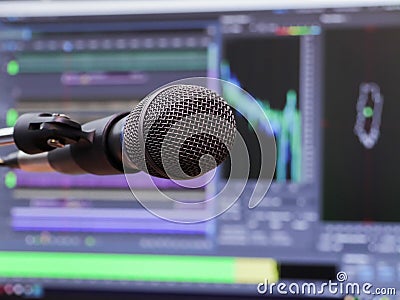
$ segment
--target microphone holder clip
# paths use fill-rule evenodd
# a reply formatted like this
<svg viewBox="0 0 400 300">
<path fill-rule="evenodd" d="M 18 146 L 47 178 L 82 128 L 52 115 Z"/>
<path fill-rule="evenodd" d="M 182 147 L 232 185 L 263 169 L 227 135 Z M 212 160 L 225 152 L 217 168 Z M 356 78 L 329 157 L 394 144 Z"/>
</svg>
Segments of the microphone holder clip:
<svg viewBox="0 0 400 300">
<path fill-rule="evenodd" d="M 34 154 L 51 151 L 57 148 L 62 148 L 66 145 L 80 143 L 93 143 L 94 131 L 83 131 L 81 124 L 70 119 L 67 115 L 55 113 L 41 113 L 30 113 L 21 115 L 18 119 L 14 127 L 13 138 L 18 149 L 28 154 Z"/>
</svg>

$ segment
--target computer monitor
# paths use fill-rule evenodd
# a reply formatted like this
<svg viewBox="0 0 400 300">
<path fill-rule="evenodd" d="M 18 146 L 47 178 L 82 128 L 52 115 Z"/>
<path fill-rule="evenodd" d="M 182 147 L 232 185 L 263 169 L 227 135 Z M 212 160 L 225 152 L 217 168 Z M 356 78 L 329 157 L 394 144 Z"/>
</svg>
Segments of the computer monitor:
<svg viewBox="0 0 400 300">
<path fill-rule="evenodd" d="M 321 285 L 328 282 L 361 284 L 370 283 L 377 297 L 377 288 L 386 288 L 387 297 L 400 285 L 400 220 L 397 196 L 400 144 L 399 140 L 400 90 L 400 6 L 397 2 L 361 1 L 287 1 L 280 3 L 202 1 L 195 4 L 182 1 L 38 2 L 0 2 L 0 127 L 12 127 L 21 113 L 46 111 L 63 113 L 82 123 L 123 111 L 129 111 L 150 92 L 169 82 L 190 77 L 210 77 L 223 79 L 241 87 L 253 96 L 269 119 L 274 136 L 263 133 L 259 114 L 249 109 L 246 117 L 236 114 L 237 129 L 249 145 L 251 165 L 248 183 L 240 198 L 224 214 L 209 221 L 186 224 L 175 223 L 158 218 L 142 207 L 132 194 L 123 175 L 104 176 L 49 173 L 40 174 L 1 168 L 0 235 L 0 294 L 41 298 L 48 291 L 77 291 L 82 290 L 135 293 L 240 295 L 257 296 L 264 284 L 314 284 L 316 290 L 286 291 L 287 296 L 342 297 L 357 291 L 321 291 Z M 157 180 L 157 187 L 182 199 L 198 201 L 222 187 L 228 178 L 240 181 L 225 163 L 217 172 L 217 177 L 211 184 L 195 189 L 184 189 L 167 180 Z M 206 204 L 194 211 L 185 210 L 178 204 L 166 203 L 139 172 L 135 194 L 170 213 L 190 217 L 215 210 L 215 206 Z M 262 160 L 254 130 L 249 125 L 249 120 L 264 140 L 275 139 L 277 152 L 276 168 L 273 178 L 259 176 L 258 163 Z M 256 182 L 267 184 L 272 179 L 272 186 L 257 208 L 249 209 L 248 202 Z M 217 200 L 222 206 L 238 193 L 233 189 Z M 240 96 L 234 104 L 246 112 L 246 102 Z M 278 296 L 284 295 L 276 287 L 263 294 Z M 16 150 L 12 147 L 3 148 L 1 155 Z"/>
</svg>

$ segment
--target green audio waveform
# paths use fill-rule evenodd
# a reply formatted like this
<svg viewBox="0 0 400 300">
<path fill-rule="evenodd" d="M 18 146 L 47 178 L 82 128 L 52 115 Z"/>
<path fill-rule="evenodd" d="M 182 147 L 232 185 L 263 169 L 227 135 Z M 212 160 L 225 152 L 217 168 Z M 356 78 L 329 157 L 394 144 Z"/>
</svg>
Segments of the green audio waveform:
<svg viewBox="0 0 400 300">
<path fill-rule="evenodd" d="M 224 85 L 224 96 L 230 104 L 242 114 L 254 128 L 258 128 L 266 134 L 270 135 L 272 130 L 276 140 L 277 148 L 276 181 L 281 181 L 290 180 L 296 182 L 301 181 L 301 158 L 302 154 L 301 135 L 301 112 L 296 108 L 298 99 L 297 94 L 295 90 L 289 90 L 286 95 L 286 102 L 283 110 L 273 109 L 268 101 L 258 99 L 254 102 L 240 90 Z M 222 79 L 230 82 L 240 87 L 240 81 L 230 72 L 230 68 L 228 64 L 222 63 Z M 271 126 L 265 122 L 265 116 L 267 116 Z"/>
<path fill-rule="evenodd" d="M 18 65 L 18 72 L 23 73 L 57 73 L 67 71 L 85 72 L 136 71 L 180 71 L 207 70 L 207 52 L 202 50 L 178 51 L 166 50 L 164 51 L 137 51 L 115 52 L 99 52 L 89 53 L 85 52 L 75 53 L 49 53 L 45 54 L 39 53 L 25 53 L 16 55 L 16 60 L 12 62 Z M 12 65 L 8 68 L 15 73 L 16 67 Z"/>
</svg>

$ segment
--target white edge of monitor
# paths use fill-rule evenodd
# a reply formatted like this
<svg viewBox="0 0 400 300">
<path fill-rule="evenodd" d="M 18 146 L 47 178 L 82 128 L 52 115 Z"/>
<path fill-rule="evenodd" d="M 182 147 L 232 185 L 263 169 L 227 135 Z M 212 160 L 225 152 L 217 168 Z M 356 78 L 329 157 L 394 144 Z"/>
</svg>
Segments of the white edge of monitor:
<svg viewBox="0 0 400 300">
<path fill-rule="evenodd" d="M 251 0 L 247 1 L 239 0 L 220 1 L 210 0 L 195 1 L 191 0 L 140 0 L 124 1 L 120 0 L 114 1 L 85 1 L 4 1 L 0 2 L 0 17 L 29 17 L 72 16 L 137 15 L 153 14 L 190 13 L 225 12 L 226 11 L 235 12 L 269 10 L 302 9 L 335 8 L 358 7 L 387 6 L 400 5 L 400 0 L 306 0 L 286 0 L 282 1 L 270 0 Z"/>
</svg>

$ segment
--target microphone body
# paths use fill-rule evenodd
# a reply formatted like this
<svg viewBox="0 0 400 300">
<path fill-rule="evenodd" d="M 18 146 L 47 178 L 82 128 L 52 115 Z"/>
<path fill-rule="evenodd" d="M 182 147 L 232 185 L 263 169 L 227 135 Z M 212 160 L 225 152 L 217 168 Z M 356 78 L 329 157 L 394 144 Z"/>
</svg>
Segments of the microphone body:
<svg viewBox="0 0 400 300">
<path fill-rule="evenodd" d="M 29 122 L 30 114 L 21 116 L 22 121 L 16 144 L 21 151 L 12 154 L 0 161 L 0 165 L 29 171 L 44 172 L 54 171 L 73 175 L 78 174 L 113 175 L 126 172 L 133 173 L 143 171 L 156 177 L 175 179 L 191 179 L 202 175 L 215 168 L 227 158 L 232 147 L 236 131 L 234 115 L 229 106 L 223 98 L 213 91 L 203 87 L 192 85 L 175 85 L 162 88 L 148 95 L 130 112 L 120 113 L 87 123 L 82 126 L 62 117 L 63 124 L 55 129 L 52 118 L 46 127 L 39 121 Z M 51 137 L 61 131 L 68 133 L 68 145 L 48 151 L 48 141 L 57 141 Z M 41 129 L 46 129 L 45 139 L 38 140 L 35 135 L 40 136 Z M 45 117 L 58 118 L 58 115 L 44 114 Z M 65 131 L 65 125 L 77 130 Z"/>
<path fill-rule="evenodd" d="M 66 147 L 48 152 L 48 162 L 55 171 L 68 174 L 82 174 L 89 173 L 97 175 L 108 175 L 119 174 L 124 172 L 122 161 L 122 135 L 126 117 L 129 112 L 114 115 L 90 122 L 82 125 L 82 129 L 89 132 L 93 131 L 94 135 L 91 143 L 83 141 L 83 142 L 66 146 Z"/>
</svg>

